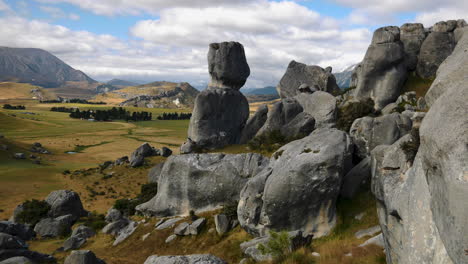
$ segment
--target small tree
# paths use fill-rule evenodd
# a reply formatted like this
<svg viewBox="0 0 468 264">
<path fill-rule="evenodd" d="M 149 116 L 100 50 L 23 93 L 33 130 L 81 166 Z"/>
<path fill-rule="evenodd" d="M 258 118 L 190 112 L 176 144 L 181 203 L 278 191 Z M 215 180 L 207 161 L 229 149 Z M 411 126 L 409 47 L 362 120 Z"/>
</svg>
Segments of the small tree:
<svg viewBox="0 0 468 264">
<path fill-rule="evenodd" d="M 37 223 L 43 218 L 47 217 L 48 211 L 50 210 L 50 206 L 47 202 L 34 199 L 30 200 L 28 200 L 22 204 L 22 210 L 17 216 L 17 221 L 24 224 L 30 224 L 34 226 Z"/>
</svg>

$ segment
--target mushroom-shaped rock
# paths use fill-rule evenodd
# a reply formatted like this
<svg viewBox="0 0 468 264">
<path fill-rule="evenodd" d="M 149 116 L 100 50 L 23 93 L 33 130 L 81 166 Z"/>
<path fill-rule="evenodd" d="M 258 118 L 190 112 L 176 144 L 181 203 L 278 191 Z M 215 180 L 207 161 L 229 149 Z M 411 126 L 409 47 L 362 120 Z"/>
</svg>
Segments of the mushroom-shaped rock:
<svg viewBox="0 0 468 264">
<path fill-rule="evenodd" d="M 250 73 L 250 69 L 246 59 L 245 53 L 242 44 L 235 42 L 223 42 L 221 43 L 213 43 L 209 45 L 208 60 L 208 67 L 211 80 L 209 87 L 222 88 L 228 88 L 238 90 L 244 85 Z"/>
</svg>

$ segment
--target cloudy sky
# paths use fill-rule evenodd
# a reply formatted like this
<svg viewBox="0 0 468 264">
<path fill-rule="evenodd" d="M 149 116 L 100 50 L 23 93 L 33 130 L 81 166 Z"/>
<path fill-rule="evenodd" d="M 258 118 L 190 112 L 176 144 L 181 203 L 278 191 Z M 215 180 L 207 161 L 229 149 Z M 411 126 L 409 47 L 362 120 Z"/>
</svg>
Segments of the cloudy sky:
<svg viewBox="0 0 468 264">
<path fill-rule="evenodd" d="M 456 0 L 302 0 L 291 1 L 243 0 L 5 0 L 0 1 L 0 46 L 41 48 L 49 51 L 75 68 L 83 71 L 95 79 L 101 81 L 117 78 L 147 81 L 165 80 L 170 81 L 187 81 L 198 87 L 204 86 L 208 79 L 206 56 L 209 42 L 238 41 L 244 45 L 251 70 L 251 75 L 245 87 L 261 87 L 269 85 L 276 85 L 291 60 L 323 66 L 332 66 L 335 73 L 361 60 L 370 41 L 373 30 L 384 25 L 401 25 L 407 22 L 421 22 L 428 27 L 437 21 L 458 18 L 468 19 L 468 1 Z"/>
</svg>

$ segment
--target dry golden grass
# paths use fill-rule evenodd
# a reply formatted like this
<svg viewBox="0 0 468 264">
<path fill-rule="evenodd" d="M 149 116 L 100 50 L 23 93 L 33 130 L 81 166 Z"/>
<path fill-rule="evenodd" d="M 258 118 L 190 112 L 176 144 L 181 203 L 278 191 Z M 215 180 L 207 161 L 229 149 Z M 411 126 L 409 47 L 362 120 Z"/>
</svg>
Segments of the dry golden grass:
<svg viewBox="0 0 468 264">
<path fill-rule="evenodd" d="M 52 99 L 56 98 L 55 94 L 51 91 L 47 89 L 44 89 L 40 87 L 25 83 L 5 82 L 0 82 L 0 100 L 18 100 L 33 99 L 33 95 L 30 90 L 36 89 L 40 90 L 44 97 L 44 99 Z"/>
</svg>

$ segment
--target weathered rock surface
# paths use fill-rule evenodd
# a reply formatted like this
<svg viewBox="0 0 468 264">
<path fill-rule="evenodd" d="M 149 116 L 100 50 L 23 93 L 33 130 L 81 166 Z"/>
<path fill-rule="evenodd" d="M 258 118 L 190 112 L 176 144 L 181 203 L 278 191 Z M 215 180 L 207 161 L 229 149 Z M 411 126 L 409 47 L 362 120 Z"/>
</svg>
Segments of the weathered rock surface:
<svg viewBox="0 0 468 264">
<path fill-rule="evenodd" d="M 13 258 L 20 259 L 21 261 L 22 257 L 26 258 L 30 260 L 32 261 L 30 262 L 37 263 L 56 263 L 56 261 L 54 257 L 49 255 L 43 254 L 33 251 L 31 251 L 27 249 L 0 249 L 0 263 L 3 263 L 4 260 L 9 260 Z M 13 263 L 17 264 L 16 262 Z"/>
<path fill-rule="evenodd" d="M 54 191 L 49 194 L 45 200 L 51 207 L 49 212 L 49 216 L 54 218 L 66 215 L 72 215 L 74 221 L 88 214 L 84 209 L 81 202 L 79 195 L 75 192 L 68 190 L 57 190 L 59 191 Z"/>
<path fill-rule="evenodd" d="M 466 33 L 462 39 L 458 43 L 452 54 L 441 64 L 437 72 L 437 77 L 428 91 L 425 97 L 426 104 L 430 107 L 439 97 L 451 87 L 462 87 L 466 82 L 466 76 L 468 76 L 468 67 L 465 66 L 468 65 L 468 57 L 464 54 L 468 48 L 468 27 L 467 27 L 462 30 Z"/>
<path fill-rule="evenodd" d="M 86 243 L 87 239 L 95 235 L 95 231 L 90 228 L 86 226 L 82 225 L 79 226 L 73 230 L 71 237 L 67 239 L 64 243 L 63 250 L 68 251 L 68 250 L 77 249 L 79 248 Z"/>
<path fill-rule="evenodd" d="M 344 176 L 340 194 L 342 197 L 350 199 L 354 197 L 358 192 L 361 187 L 365 181 L 369 182 L 371 175 L 370 159 L 371 158 L 367 157 L 355 166 Z"/>
<path fill-rule="evenodd" d="M 65 260 L 64 264 L 104 264 L 106 263 L 102 260 L 96 257 L 96 256 L 92 251 L 86 250 L 80 250 L 76 251 L 72 251 L 72 252 Z"/>
<path fill-rule="evenodd" d="M 206 219 L 204 218 L 200 218 L 196 220 L 191 224 L 190 223 L 189 229 L 189 233 L 192 235 L 198 235 L 204 227 L 206 224 Z"/>
<path fill-rule="evenodd" d="M 240 144 L 244 144 L 246 143 L 253 138 L 265 123 L 267 119 L 268 109 L 267 105 L 265 104 L 258 107 L 258 108 L 254 114 L 254 115 L 249 118 L 243 130 L 241 135 Z"/>
<path fill-rule="evenodd" d="M 426 37 L 426 33 L 423 25 L 419 23 L 406 23 L 400 27 L 400 39 L 403 44 L 403 46 L 406 58 L 406 63 L 408 70 L 413 71 L 415 70 L 418 62 L 418 57 L 420 52 L 421 46 L 423 42 Z"/>
<path fill-rule="evenodd" d="M 249 178 L 255 175 L 268 164 L 268 159 L 258 154 L 248 153 L 244 154 L 189 154 L 169 157 L 164 165 L 158 185 L 158 192 L 156 196 L 148 202 L 137 206 L 136 209 L 146 215 L 162 216 L 181 215 L 188 215 L 190 210 L 199 211 L 211 210 L 238 199 L 240 191 Z"/>
<path fill-rule="evenodd" d="M 28 225 L 21 224 L 8 221 L 0 221 L 0 233 L 5 233 L 14 236 L 18 237 L 23 240 L 27 241 L 32 239 L 32 238 L 36 236 L 36 235 L 33 229 Z"/>
<path fill-rule="evenodd" d="M 129 222 L 124 228 L 119 231 L 113 244 L 113 246 L 115 246 L 121 243 L 135 232 L 138 226 L 138 223 L 133 221 L 129 221 Z"/>
<path fill-rule="evenodd" d="M 148 143 L 144 143 L 139 147 L 132 153 L 129 161 L 131 167 L 138 167 L 144 164 L 144 158 L 162 154 L 159 152 L 161 151 L 156 149 L 149 144 Z"/>
<path fill-rule="evenodd" d="M 376 234 L 377 233 L 381 232 L 381 227 L 379 226 L 374 226 L 363 230 L 359 230 L 359 231 L 355 233 L 355 237 L 359 239 L 364 237 L 367 236 L 372 236 Z"/>
<path fill-rule="evenodd" d="M 196 255 L 174 256 L 158 256 L 156 255 L 148 257 L 144 263 L 145 264 L 226 264 L 228 263 L 219 258 L 208 254 L 203 255 Z"/>
<path fill-rule="evenodd" d="M 218 214 L 214 216 L 215 226 L 216 230 L 219 235 L 223 235 L 223 234 L 228 232 L 230 228 L 230 222 L 227 216 L 223 214 Z"/>
<path fill-rule="evenodd" d="M 162 222 L 158 224 L 156 224 L 156 230 L 162 230 L 168 228 L 174 227 L 176 224 L 178 222 L 184 219 L 182 218 L 170 218 L 172 219 L 162 220 Z"/>
<path fill-rule="evenodd" d="M 277 91 L 281 98 L 293 97 L 300 93 L 307 87 L 309 92 L 318 91 L 324 91 L 329 93 L 333 93 L 339 91 L 339 89 L 334 76 L 331 72 L 331 68 L 324 69 L 318 66 L 311 66 L 301 63 L 295 61 L 291 61 L 284 75 L 277 86 Z"/>
<path fill-rule="evenodd" d="M 151 168 L 148 174 L 148 182 L 151 183 L 157 183 L 160 177 L 162 169 L 164 165 L 164 163 L 158 163 L 158 164 Z"/>
<path fill-rule="evenodd" d="M 211 78 L 209 86 L 211 87 L 224 88 L 228 88 L 238 90 L 244 85 L 250 73 L 250 69 L 246 59 L 245 53 L 242 44 L 235 42 L 224 42 L 220 43 L 213 43 L 209 45 L 208 60 L 208 68 Z"/>
<path fill-rule="evenodd" d="M 376 109 L 380 110 L 388 104 L 395 101 L 399 95 L 402 86 L 407 78 L 407 68 L 405 62 L 405 52 L 403 44 L 400 40 L 400 31 L 398 27 L 391 26 L 377 29 L 374 33 L 372 42 L 368 49 L 362 62 L 354 69 L 356 89 L 354 89 L 354 98 L 359 99 L 370 98 L 374 100 Z"/>
<path fill-rule="evenodd" d="M 26 243 L 24 241 L 17 237 L 4 233 L 0 233 L 0 249 L 27 249 L 28 247 Z"/>
<path fill-rule="evenodd" d="M 350 169 L 353 147 L 350 137 L 344 132 L 334 129 L 318 129 L 305 138 L 291 142 L 278 150 L 273 156 L 268 167 L 251 179 L 242 190 L 238 207 L 238 218 L 242 227 L 252 234 L 257 235 L 265 235 L 267 230 L 301 230 L 306 235 L 313 234 L 316 238 L 328 234 L 335 224 L 335 203 L 339 193 L 344 174 Z"/>
<path fill-rule="evenodd" d="M 353 122 L 350 130 L 350 134 L 356 146 L 356 154 L 363 159 L 369 155 L 370 153 L 376 146 L 384 144 L 391 144 L 410 131 L 412 127 L 412 123 L 411 119 L 404 115 L 396 113 L 395 113 L 374 118 L 372 117 L 365 117 L 357 119 Z"/>
<path fill-rule="evenodd" d="M 363 247 L 373 244 L 371 245 L 376 245 L 382 247 L 384 247 L 384 244 L 383 235 L 381 234 L 378 235 L 373 237 L 365 241 L 363 244 L 359 245 L 359 247 Z"/>
<path fill-rule="evenodd" d="M 34 230 L 39 236 L 46 238 L 51 238 L 63 236 L 68 235 L 71 231 L 71 227 L 74 222 L 74 217 L 71 215 L 63 215 L 65 216 L 60 216 L 56 218 L 45 218 L 41 220 L 35 225 Z"/>
<path fill-rule="evenodd" d="M 337 102 L 336 98 L 332 95 L 328 93 L 320 91 L 318 91 L 311 94 L 309 93 L 301 93 L 294 97 L 297 101 L 303 108 L 304 112 L 305 112 L 312 116 L 315 120 L 315 128 L 328 127 L 334 127 L 336 122 L 337 114 Z"/>
<path fill-rule="evenodd" d="M 0 264 L 34 264 L 30 259 L 20 256 L 22 257 L 14 257 L 7 259 L 3 261 L 0 261 Z"/>
<path fill-rule="evenodd" d="M 243 94 L 237 90 L 218 88 L 208 88 L 200 93 L 195 100 L 195 105 L 189 126 L 188 134 L 188 138 L 196 144 L 200 148 L 213 149 L 222 147 L 231 144 L 239 144 L 242 131 L 249 116 L 249 108 L 247 100 Z"/>
</svg>

